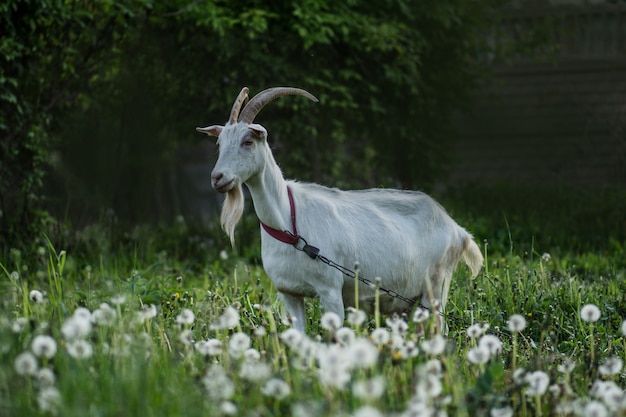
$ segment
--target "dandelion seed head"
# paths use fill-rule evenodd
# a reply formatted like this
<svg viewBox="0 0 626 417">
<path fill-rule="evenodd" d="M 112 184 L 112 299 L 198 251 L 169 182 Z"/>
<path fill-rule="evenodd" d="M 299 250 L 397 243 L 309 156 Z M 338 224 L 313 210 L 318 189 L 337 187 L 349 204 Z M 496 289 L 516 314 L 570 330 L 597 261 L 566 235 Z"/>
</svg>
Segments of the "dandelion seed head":
<svg viewBox="0 0 626 417">
<path fill-rule="evenodd" d="M 544 395 L 549 385 L 550 381 L 548 374 L 542 371 L 536 371 L 526 374 L 525 379 L 527 386 L 525 392 L 527 396 L 540 396 Z"/>
<path fill-rule="evenodd" d="M 265 383 L 261 390 L 262 393 L 266 396 L 281 400 L 285 398 L 290 395 L 291 391 L 290 387 L 284 380 L 277 378 L 272 378 Z"/>
<path fill-rule="evenodd" d="M 592 323 L 597 321 L 600 319 L 601 315 L 600 309 L 594 304 L 586 304 L 581 308 L 580 312 L 580 316 L 581 320 Z"/>
<path fill-rule="evenodd" d="M 543 253 L 541 256 L 542 261 L 545 262 L 549 262 L 551 259 L 551 255 L 548 253 Z"/>
<path fill-rule="evenodd" d="M 201 354 L 205 356 L 216 356 L 222 354 L 222 342 L 217 339 L 207 339 L 209 340 L 197 342 L 195 346 L 197 351 Z"/>
<path fill-rule="evenodd" d="M 342 324 L 340 317 L 336 313 L 332 312 L 326 312 L 321 319 L 320 324 L 322 328 L 328 331 L 333 332 L 340 328 Z"/>
<path fill-rule="evenodd" d="M 379 356 L 379 351 L 376 346 L 371 343 L 368 339 L 362 338 L 355 339 L 346 349 L 352 361 L 352 366 L 359 368 L 370 368 L 376 364 Z"/>
<path fill-rule="evenodd" d="M 493 417 L 512 417 L 513 415 L 513 408 L 509 406 L 505 406 L 507 407 L 495 407 L 490 410 L 490 416 Z"/>
<path fill-rule="evenodd" d="M 58 389 L 53 386 L 49 386 L 41 389 L 37 395 L 37 403 L 40 409 L 45 412 L 49 412 L 55 415 L 61 403 L 61 395 Z"/>
<path fill-rule="evenodd" d="M 250 348 L 251 342 L 250 337 L 246 334 L 242 332 L 237 332 L 232 335 L 229 341 L 228 351 L 231 357 L 236 358 L 240 358 L 247 349 Z"/>
<path fill-rule="evenodd" d="M 217 364 L 213 364 L 207 371 L 201 380 L 201 381 L 205 388 L 208 398 L 215 401 L 231 399 L 235 392 L 235 387 L 233 381 L 228 376 L 224 368 Z"/>
<path fill-rule="evenodd" d="M 583 415 L 586 417 L 607 417 L 609 414 L 607 409 L 605 405 L 601 402 L 593 400 L 586 404 L 583 410 Z"/>
<path fill-rule="evenodd" d="M 353 329 L 347 327 L 343 327 L 338 329 L 335 333 L 335 338 L 340 345 L 346 346 L 350 345 L 355 339 L 356 335 Z"/>
<path fill-rule="evenodd" d="M 523 331 L 526 327 L 527 323 L 526 324 L 526 320 L 522 315 L 518 314 L 514 314 L 512 315 L 511 315 L 507 323 L 507 327 L 511 332 L 515 333 Z"/>
<path fill-rule="evenodd" d="M 221 250 L 219 256 L 220 254 L 220 259 L 225 261 L 226 260 L 229 258 L 228 252 L 225 250 Z"/>
<path fill-rule="evenodd" d="M 484 364 L 488 362 L 491 356 L 490 351 L 486 348 L 482 346 L 477 346 L 468 350 L 466 356 L 470 363 L 475 364 Z"/>
<path fill-rule="evenodd" d="M 337 366 L 333 367 L 321 367 L 318 371 L 318 379 L 322 385 L 335 388 L 342 390 L 346 387 L 351 378 L 350 373 L 346 367 L 342 366 Z"/>
<path fill-rule="evenodd" d="M 477 323 L 470 326 L 465 330 L 467 334 L 470 338 L 475 339 L 481 336 L 484 332 L 483 328 L 484 327 Z"/>
<path fill-rule="evenodd" d="M 367 400 L 380 398 L 384 392 L 385 386 L 385 380 L 382 376 L 378 376 L 370 379 L 355 381 L 352 386 L 352 391 L 355 397 Z"/>
<path fill-rule="evenodd" d="M 301 332 L 293 328 L 289 328 L 281 333 L 279 337 L 282 342 L 289 347 L 293 349 L 296 348 L 304 336 Z"/>
<path fill-rule="evenodd" d="M 117 306 L 122 305 L 126 303 L 126 296 L 122 294 L 118 294 L 118 295 L 112 297 L 110 301 L 111 301 L 112 304 Z"/>
<path fill-rule="evenodd" d="M 14 281 L 18 281 L 20 278 L 20 276 L 18 272 L 16 271 L 12 271 L 10 274 L 10 278 Z"/>
<path fill-rule="evenodd" d="M 419 352 L 419 349 L 416 344 L 414 340 L 408 340 L 399 348 L 397 352 L 398 354 L 401 358 L 406 359 L 412 358 L 418 356 Z"/>
<path fill-rule="evenodd" d="M 426 340 L 421 343 L 421 347 L 424 352 L 431 355 L 437 355 L 442 354 L 444 350 L 446 345 L 446 340 L 443 336 L 438 334 L 433 337 L 429 340 Z"/>
<path fill-rule="evenodd" d="M 176 319 L 176 323 L 182 325 L 190 325 L 194 323 L 195 319 L 195 314 L 189 309 L 185 308 L 177 315 Z"/>
<path fill-rule="evenodd" d="M 78 315 L 75 314 L 66 320 L 63 324 L 61 328 L 61 332 L 66 340 L 70 340 L 81 339 L 85 338 L 91 333 L 92 327 L 90 319 L 91 319 L 91 312 L 88 316 L 82 313 Z"/>
<path fill-rule="evenodd" d="M 430 311 L 424 308 L 420 307 L 418 307 L 415 311 L 413 315 L 413 322 L 416 323 L 421 323 L 427 320 L 430 316 Z"/>
<path fill-rule="evenodd" d="M 56 379 L 56 377 L 53 371 L 49 368 L 41 368 L 35 375 L 37 383 L 39 387 L 45 387 L 54 386 Z"/>
<path fill-rule="evenodd" d="M 570 373 L 574 370 L 575 366 L 575 362 L 571 359 L 570 358 L 566 358 L 557 368 L 558 371 L 562 373 Z"/>
<path fill-rule="evenodd" d="M 26 327 L 28 323 L 28 319 L 24 317 L 18 317 L 13 321 L 11 325 L 11 329 L 13 333 L 19 333 L 23 332 Z"/>
<path fill-rule="evenodd" d="M 386 319 L 386 324 L 389 328 L 392 334 L 404 335 L 408 329 L 408 325 L 402 318 L 395 314 L 393 316 Z"/>
<path fill-rule="evenodd" d="M 390 334 L 388 330 L 384 328 L 378 328 L 371 332 L 370 338 L 373 342 L 378 345 L 383 345 L 387 344 L 390 340 Z"/>
<path fill-rule="evenodd" d="M 86 359 L 90 358 L 93 354 L 93 347 L 91 343 L 85 340 L 79 339 L 78 340 L 74 340 L 68 343 L 66 347 L 68 354 L 74 358 L 79 359 Z"/>
<path fill-rule="evenodd" d="M 14 364 L 15 371 L 20 375 L 27 376 L 35 375 L 38 369 L 38 365 L 37 361 L 35 357 L 32 353 L 27 351 L 19 354 L 15 359 Z"/>
<path fill-rule="evenodd" d="M 440 396 L 443 391 L 443 386 L 440 379 L 436 376 L 431 374 L 427 374 L 425 378 L 421 378 L 416 385 L 415 390 L 415 397 L 421 401 L 425 403 L 431 402 L 432 399 Z"/>
<path fill-rule="evenodd" d="M 367 319 L 367 315 L 364 311 L 357 309 L 351 306 L 348 310 L 347 321 L 349 325 L 357 327 L 362 325 L 366 320 Z"/>
<path fill-rule="evenodd" d="M 622 323 L 621 328 L 621 332 L 623 336 L 626 336 L 626 321 L 625 319 Z"/>
<path fill-rule="evenodd" d="M 74 312 L 72 317 L 73 317 L 80 320 L 80 319 L 90 321 L 91 319 L 91 314 L 92 314 L 90 310 L 84 307 L 78 307 Z"/>
<path fill-rule="evenodd" d="M 37 303 L 42 303 L 44 300 L 44 296 L 42 292 L 38 290 L 31 290 L 29 294 L 29 298 L 32 302 Z"/>
<path fill-rule="evenodd" d="M 45 335 L 37 335 L 33 340 L 31 349 L 36 356 L 50 359 L 56 354 L 57 350 L 57 344 L 55 340 L 51 336 Z"/>
<path fill-rule="evenodd" d="M 608 358 L 600 365 L 598 369 L 600 374 L 605 376 L 609 376 L 618 374 L 621 370 L 623 366 L 623 361 L 619 357 L 613 356 Z"/>
<path fill-rule="evenodd" d="M 232 306 L 228 306 L 223 312 L 216 322 L 212 323 L 210 326 L 210 330 L 232 329 L 238 326 L 240 321 L 240 316 L 238 310 Z"/>
<path fill-rule="evenodd" d="M 365 405 L 356 410 L 353 415 L 355 417 L 383 417 L 384 415 L 381 411 L 374 407 L 369 405 Z"/>
<path fill-rule="evenodd" d="M 270 365 L 255 359 L 256 360 L 251 360 L 245 359 L 241 364 L 239 374 L 241 378 L 249 381 L 259 383 L 267 380 L 271 377 L 272 369 Z"/>
<path fill-rule="evenodd" d="M 494 335 L 487 334 L 482 336 L 479 340 L 478 345 L 479 346 L 489 351 L 492 356 L 496 355 L 500 353 L 502 349 L 502 341 L 498 337 Z"/>
<path fill-rule="evenodd" d="M 181 332 L 179 336 L 179 340 L 183 345 L 187 346 L 191 346 L 194 344 L 193 335 L 192 331 L 190 329 L 186 329 Z"/>
<path fill-rule="evenodd" d="M 224 415 L 233 415 L 237 414 L 238 411 L 236 406 L 233 402 L 229 401 L 222 401 L 220 404 L 220 412 Z"/>
<path fill-rule="evenodd" d="M 266 328 L 263 326 L 261 325 L 255 328 L 253 333 L 255 337 L 261 338 L 265 336 L 266 336 L 267 332 Z"/>
<path fill-rule="evenodd" d="M 116 322 L 117 318 L 117 311 L 111 307 L 106 303 L 101 303 L 98 309 L 94 310 L 91 316 L 91 321 L 95 324 L 102 326 L 111 326 Z"/>
</svg>

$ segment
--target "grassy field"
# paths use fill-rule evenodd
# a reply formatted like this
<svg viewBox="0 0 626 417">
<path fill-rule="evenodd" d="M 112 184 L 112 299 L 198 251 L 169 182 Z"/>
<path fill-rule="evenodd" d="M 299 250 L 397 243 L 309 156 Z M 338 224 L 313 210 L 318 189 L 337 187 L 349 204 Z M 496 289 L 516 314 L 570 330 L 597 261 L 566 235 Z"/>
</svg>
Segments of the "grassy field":
<svg viewBox="0 0 626 417">
<path fill-rule="evenodd" d="M 626 403 L 623 362 L 626 358 L 626 286 L 623 248 L 615 243 L 610 250 L 558 254 L 524 249 L 539 243 L 499 240 L 497 246 L 478 238 L 487 256 L 484 271 L 473 281 L 464 267 L 459 267 L 452 284 L 447 314 L 450 330 L 446 338 L 434 333 L 433 317 L 421 311 L 406 317 L 383 317 L 378 328 L 373 318 L 352 310 L 343 325 L 322 311 L 315 300 L 308 300 L 307 336 L 292 331 L 265 273 L 251 257 L 215 248 L 221 245 L 185 235 L 185 246 L 202 248 L 208 255 L 199 262 L 192 262 L 187 248 L 170 246 L 168 253 L 138 231 L 126 244 L 112 249 L 83 236 L 91 245 L 69 245 L 67 251 L 42 237 L 32 249 L 11 249 L 0 262 L 0 416 L 58 415 L 63 416 L 332 416 L 591 416 L 626 415 Z M 414 329 L 421 320 L 428 325 L 426 334 L 419 338 Z M 182 231 L 174 231 L 162 239 L 181 240 Z M 98 237 L 104 230 L 98 229 L 82 233 Z"/>
</svg>

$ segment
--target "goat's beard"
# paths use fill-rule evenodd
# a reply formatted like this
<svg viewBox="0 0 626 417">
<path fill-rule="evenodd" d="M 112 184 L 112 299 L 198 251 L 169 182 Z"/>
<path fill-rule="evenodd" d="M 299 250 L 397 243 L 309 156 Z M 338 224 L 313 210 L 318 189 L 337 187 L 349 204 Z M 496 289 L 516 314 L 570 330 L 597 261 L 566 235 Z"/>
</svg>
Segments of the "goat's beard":
<svg viewBox="0 0 626 417">
<path fill-rule="evenodd" d="M 241 217 L 244 209 L 244 198 L 242 188 L 240 184 L 238 184 L 227 192 L 223 206 L 220 219 L 222 228 L 229 238 L 232 246 L 235 247 L 235 228 Z"/>
</svg>

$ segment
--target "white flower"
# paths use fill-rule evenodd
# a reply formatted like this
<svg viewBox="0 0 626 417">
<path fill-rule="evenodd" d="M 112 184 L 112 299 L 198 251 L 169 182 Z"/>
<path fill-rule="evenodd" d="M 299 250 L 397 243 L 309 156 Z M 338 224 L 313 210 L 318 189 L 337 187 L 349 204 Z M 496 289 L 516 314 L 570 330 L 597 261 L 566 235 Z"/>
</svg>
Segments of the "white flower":
<svg viewBox="0 0 626 417">
<path fill-rule="evenodd" d="M 239 325 L 240 317 L 238 310 L 231 306 L 228 306 L 224 311 L 217 321 L 210 325 L 210 330 L 233 329 Z"/>
<path fill-rule="evenodd" d="M 196 350 L 201 354 L 205 356 L 216 356 L 222 354 L 222 343 L 217 339 L 207 339 L 209 340 L 197 342 L 195 345 Z"/>
<path fill-rule="evenodd" d="M 558 371 L 562 373 L 570 373 L 574 370 L 575 366 L 575 362 L 569 358 L 566 358 L 557 368 Z"/>
<path fill-rule="evenodd" d="M 240 369 L 239 374 L 241 378 L 253 382 L 260 382 L 268 380 L 270 377 L 272 372 L 272 368 L 269 364 L 255 360 L 246 360 L 242 362 Z"/>
<path fill-rule="evenodd" d="M 151 305 L 143 305 L 141 309 L 137 314 L 137 317 L 140 322 L 144 322 L 151 319 L 156 317 L 157 313 L 157 309 L 155 305 L 153 304 L 149 304 Z"/>
<path fill-rule="evenodd" d="M 259 337 L 260 338 L 266 336 L 267 332 L 265 327 L 261 325 L 255 328 L 253 333 L 255 337 Z"/>
<path fill-rule="evenodd" d="M 390 339 L 390 335 L 388 330 L 384 328 L 377 328 L 371 333 L 370 337 L 373 342 L 378 345 L 384 345 L 388 343 Z"/>
<path fill-rule="evenodd" d="M 420 307 L 418 307 L 415 311 L 413 317 L 413 322 L 416 323 L 421 323 L 428 319 L 430 317 L 430 313 L 427 309 Z"/>
<path fill-rule="evenodd" d="M 81 319 L 89 321 L 91 320 L 91 314 L 90 310 L 84 307 L 79 307 L 73 312 L 73 317 L 78 318 L 76 319 Z"/>
<path fill-rule="evenodd" d="M 598 401 L 591 401 L 586 404 L 583 410 L 583 415 L 586 417 L 605 417 L 609 415 L 607 409 L 605 405 Z"/>
<path fill-rule="evenodd" d="M 28 323 L 28 319 L 24 317 L 17 317 L 13 322 L 11 326 L 11 330 L 15 333 L 19 333 L 23 332 L 26 327 Z"/>
<path fill-rule="evenodd" d="M 37 290 L 31 290 L 29 294 L 29 299 L 34 302 L 37 303 L 42 303 L 44 299 L 44 296 L 42 292 Z"/>
<path fill-rule="evenodd" d="M 488 362 L 491 356 L 491 355 L 488 349 L 482 346 L 477 346 L 468 350 L 466 355 L 468 360 L 473 364 L 483 364 Z"/>
<path fill-rule="evenodd" d="M 243 355 L 245 360 L 248 361 L 259 361 L 261 358 L 261 354 L 257 349 L 253 348 L 250 348 L 245 351 Z"/>
<path fill-rule="evenodd" d="M 349 307 L 348 311 L 347 320 L 348 324 L 352 326 L 360 326 L 364 323 L 367 318 L 367 314 L 364 311 L 355 309 L 354 307 Z"/>
<path fill-rule="evenodd" d="M 352 363 L 352 366 L 358 368 L 369 368 L 373 366 L 377 363 L 379 352 L 376 346 L 371 343 L 368 339 L 363 338 L 355 339 L 352 344 L 346 348 Z"/>
<path fill-rule="evenodd" d="M 625 319 L 622 323 L 621 327 L 621 331 L 623 336 L 626 336 L 626 321 Z"/>
<path fill-rule="evenodd" d="M 429 340 L 426 340 L 421 343 L 422 350 L 428 354 L 433 355 L 437 355 L 442 354 L 444 350 L 446 345 L 446 340 L 443 336 L 438 334 Z"/>
<path fill-rule="evenodd" d="M 94 310 L 91 316 L 91 321 L 96 324 L 102 326 L 109 326 L 114 324 L 117 318 L 117 311 L 111 307 L 106 303 L 101 303 L 98 309 Z"/>
<path fill-rule="evenodd" d="M 419 350 L 416 345 L 416 343 L 412 340 L 407 340 L 403 345 L 398 348 L 398 354 L 402 357 L 400 358 L 406 359 L 415 357 L 419 354 Z"/>
<path fill-rule="evenodd" d="M 350 380 L 350 374 L 348 370 L 345 366 L 337 366 L 333 367 L 328 366 L 324 367 L 320 367 L 318 374 L 318 378 L 321 384 L 329 387 L 333 387 L 340 390 L 344 389 L 346 385 Z"/>
<path fill-rule="evenodd" d="M 521 385 L 525 383 L 526 381 L 525 379 L 528 374 L 528 372 L 523 368 L 519 368 L 515 369 L 512 376 L 515 383 L 516 384 Z"/>
<path fill-rule="evenodd" d="M 229 256 L 228 257 L 228 252 L 225 250 L 221 250 L 219 255 L 221 260 L 227 260 Z"/>
<path fill-rule="evenodd" d="M 582 321 L 594 323 L 600 319 L 601 315 L 600 309 L 596 305 L 592 304 L 586 304 L 581 308 L 580 313 L 580 317 Z"/>
<path fill-rule="evenodd" d="M 542 261 L 547 262 L 549 262 L 551 258 L 551 255 L 548 253 L 543 253 L 541 256 Z"/>
<path fill-rule="evenodd" d="M 55 414 L 61 402 L 61 397 L 60 393 L 56 387 L 50 386 L 51 387 L 46 387 L 40 390 L 37 396 L 37 403 L 40 409 L 45 412 L 50 412 Z"/>
<path fill-rule="evenodd" d="M 293 328 L 289 328 L 280 334 L 279 337 L 287 346 L 293 349 L 298 345 L 304 336 L 301 332 Z"/>
<path fill-rule="evenodd" d="M 56 380 L 56 376 L 52 370 L 48 368 L 41 368 L 36 374 L 36 379 L 39 387 L 46 387 L 53 386 Z"/>
<path fill-rule="evenodd" d="M 335 338 L 340 345 L 347 346 L 349 345 L 355 340 L 356 336 L 354 331 L 350 328 L 346 327 L 342 327 L 335 332 Z"/>
<path fill-rule="evenodd" d="M 430 399 L 437 397 L 443 392 L 443 386 L 440 379 L 436 375 L 428 374 L 424 377 L 420 378 L 415 388 L 415 397 L 422 402 L 426 403 L 430 402 Z"/>
<path fill-rule="evenodd" d="M 225 415 L 234 415 L 238 412 L 236 405 L 230 401 L 222 401 L 220 404 L 220 412 Z"/>
<path fill-rule="evenodd" d="M 527 395 L 532 396 L 539 396 L 544 395 L 549 385 L 550 381 L 549 377 L 546 372 L 540 371 L 536 371 L 531 373 L 530 373 L 525 376 L 525 381 L 528 385 L 525 391 Z"/>
<path fill-rule="evenodd" d="M 90 333 L 92 329 L 91 320 L 91 312 L 88 316 L 82 313 L 78 315 L 75 314 L 71 317 L 66 320 L 62 326 L 61 331 L 65 339 L 68 340 L 82 339 L 87 337 Z"/>
<path fill-rule="evenodd" d="M 246 334 L 242 332 L 237 332 L 232 335 L 229 342 L 229 346 L 228 351 L 231 357 L 236 358 L 240 358 L 246 350 L 250 347 L 251 343 L 250 337 Z"/>
<path fill-rule="evenodd" d="M 190 346 L 194 344 L 192 331 L 189 329 L 185 329 L 180 333 L 179 338 L 180 342 L 184 345 L 186 346 Z"/>
<path fill-rule="evenodd" d="M 17 374 L 22 375 L 35 375 L 38 369 L 38 365 L 37 361 L 35 357 L 32 353 L 28 352 L 24 352 L 15 357 L 14 367 Z"/>
<path fill-rule="evenodd" d="M 505 406 L 507 407 L 495 407 L 490 410 L 490 416 L 493 417 L 512 417 L 513 415 L 513 408 L 509 406 Z"/>
<path fill-rule="evenodd" d="M 55 340 L 51 337 L 47 335 L 38 335 L 33 339 L 32 346 L 32 350 L 35 355 L 39 357 L 52 358 L 56 353 L 57 349 L 57 345 Z"/>
<path fill-rule="evenodd" d="M 466 332 L 469 337 L 473 339 L 477 338 L 483 334 L 485 330 L 485 328 L 480 324 L 476 323 L 466 328 Z"/>
<path fill-rule="evenodd" d="M 213 364 L 202 379 L 202 382 L 207 392 L 208 397 L 212 400 L 229 400 L 235 394 L 235 387 L 232 381 L 228 376 L 223 368 L 217 364 Z"/>
<path fill-rule="evenodd" d="M 341 318 L 337 314 L 333 312 L 326 312 L 322 317 L 320 323 L 321 327 L 328 331 L 332 332 L 338 329 L 342 326 Z"/>
<path fill-rule="evenodd" d="M 384 415 L 381 411 L 376 408 L 372 406 L 367 405 L 361 407 L 354 412 L 353 416 L 356 417 L 384 417 Z"/>
<path fill-rule="evenodd" d="M 79 339 L 68 342 L 66 349 L 69 355 L 77 359 L 86 359 L 91 357 L 93 353 L 93 348 L 90 342 L 85 340 Z"/>
<path fill-rule="evenodd" d="M 522 315 L 518 314 L 513 314 L 509 319 L 507 323 L 507 327 L 511 332 L 515 333 L 523 331 L 526 327 L 526 320 Z"/>
<path fill-rule="evenodd" d="M 10 275 L 11 279 L 15 281 L 19 280 L 20 278 L 19 273 L 16 271 L 12 271 Z"/>
<path fill-rule="evenodd" d="M 492 356 L 496 355 L 500 353 L 502 349 L 502 343 L 500 339 L 496 336 L 487 334 L 482 336 L 477 345 L 489 351 Z"/>
<path fill-rule="evenodd" d="M 392 334 L 397 334 L 401 335 L 406 333 L 408 329 L 408 324 L 397 315 L 394 314 L 393 316 L 386 319 L 386 325 L 389 327 Z"/>
<path fill-rule="evenodd" d="M 195 319 L 195 314 L 189 309 L 184 308 L 176 318 L 176 323 L 182 325 L 190 325 L 194 323 Z"/>
<path fill-rule="evenodd" d="M 262 388 L 261 391 L 264 395 L 280 400 L 284 399 L 292 392 L 288 384 L 284 380 L 276 378 L 271 378 L 273 379 L 268 380 Z"/>
<path fill-rule="evenodd" d="M 606 359 L 603 364 L 599 366 L 599 374 L 606 376 L 614 375 L 618 374 L 621 370 L 623 366 L 623 361 L 618 357 L 614 356 Z"/>
<path fill-rule="evenodd" d="M 379 376 L 366 380 L 361 380 L 354 382 L 352 387 L 352 391 L 355 397 L 367 400 L 370 399 L 376 399 L 381 397 L 384 391 L 385 387 L 385 380 L 383 376 Z"/>
<path fill-rule="evenodd" d="M 120 295 L 113 296 L 111 299 L 111 303 L 115 305 L 120 305 L 125 304 L 126 300 L 126 296 L 122 294 L 118 294 Z"/>
</svg>

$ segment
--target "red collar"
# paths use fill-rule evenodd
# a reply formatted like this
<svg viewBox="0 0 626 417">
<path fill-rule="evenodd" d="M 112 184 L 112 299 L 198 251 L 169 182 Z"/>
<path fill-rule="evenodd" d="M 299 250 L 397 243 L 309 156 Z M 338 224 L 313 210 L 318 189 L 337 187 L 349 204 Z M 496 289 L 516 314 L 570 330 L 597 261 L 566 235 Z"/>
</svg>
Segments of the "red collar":
<svg viewBox="0 0 626 417">
<path fill-rule="evenodd" d="M 291 219 L 292 223 L 293 233 L 288 231 L 282 231 L 273 228 L 261 222 L 261 225 L 266 232 L 271 236 L 276 239 L 284 243 L 295 245 L 299 242 L 299 238 L 297 229 L 296 224 L 296 217 L 295 206 L 292 194 L 289 186 L 287 186 L 288 198 L 289 198 Z"/>
</svg>

